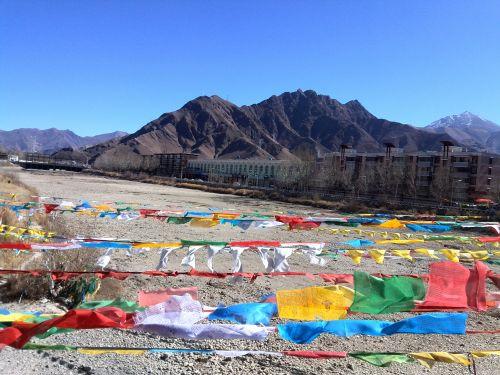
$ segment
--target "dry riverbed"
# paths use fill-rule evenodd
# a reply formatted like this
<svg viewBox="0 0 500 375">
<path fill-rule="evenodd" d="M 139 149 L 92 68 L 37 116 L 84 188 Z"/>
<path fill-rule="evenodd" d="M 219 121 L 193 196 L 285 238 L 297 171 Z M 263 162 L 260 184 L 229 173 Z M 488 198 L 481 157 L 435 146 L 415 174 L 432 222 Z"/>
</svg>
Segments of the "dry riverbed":
<svg viewBox="0 0 500 375">
<path fill-rule="evenodd" d="M 287 357 L 251 356 L 232 358 L 186 355 L 170 355 L 147 354 L 143 356 L 109 355 L 91 356 L 71 352 L 53 351 L 49 352 L 19 351 L 8 348 L 0 351 L 0 374 L 76 373 L 89 374 L 153 374 L 168 373 L 187 374 L 218 373 L 307 374 L 311 373 L 348 374 L 398 374 L 402 373 L 467 374 L 469 369 L 456 365 L 436 365 L 431 371 L 416 364 L 393 365 L 388 368 L 379 368 L 352 358 L 332 360 L 311 360 Z M 264 342 L 210 340 L 197 342 L 161 338 L 144 333 L 108 329 L 100 330 L 78 331 L 52 336 L 40 343 L 94 346 L 190 348 L 277 351 L 291 349 L 398 352 L 423 351 L 458 351 L 500 349 L 500 335 L 397 335 L 385 337 L 364 337 L 342 338 L 324 335 L 309 345 L 294 345 L 272 335 Z M 306 214 L 320 213 L 334 216 L 339 213 L 308 207 L 197 191 L 66 172 L 24 171 L 15 169 L 22 181 L 36 188 L 41 195 L 104 202 L 136 202 L 151 208 L 177 207 L 203 211 L 213 208 L 252 211 Z M 358 237 L 355 233 L 334 235 L 327 231 L 306 231 L 290 232 L 281 228 L 241 230 L 224 224 L 208 229 L 172 224 L 152 219 L 121 221 L 68 214 L 64 218 L 70 231 L 81 236 L 115 237 L 146 241 L 173 241 L 181 239 L 229 240 L 272 240 L 306 242 L 310 241 L 339 242 Z M 257 301 L 259 297 L 279 289 L 296 288 L 323 283 L 299 277 L 259 278 L 252 284 L 245 281 L 234 285 L 228 280 L 214 280 L 190 277 L 165 278 L 150 278 L 137 276 L 120 283 L 112 283 L 113 291 L 128 299 L 136 299 L 138 290 L 153 290 L 165 287 L 198 286 L 201 301 L 207 305 L 228 304 Z M 378 265 L 368 259 L 361 262 L 364 271 L 400 274 L 427 272 L 428 260 L 418 260 L 412 263 L 399 259 L 387 259 L 384 265 Z M 109 267 L 123 271 L 153 269 L 158 261 L 158 251 L 149 251 L 131 256 L 116 252 Z M 346 257 L 330 262 L 324 267 L 310 266 L 302 255 L 292 255 L 290 262 L 293 271 L 349 273 L 356 269 Z M 481 314 L 470 313 L 468 329 L 489 330 L 498 328 L 498 317 L 495 313 Z M 0 306 L 14 310 L 28 310 L 57 311 L 56 305 L 34 301 Z M 496 356 L 477 361 L 477 374 L 498 374 L 500 360 Z M 256 254 L 246 253 L 241 257 L 246 271 L 263 271 L 261 262 Z M 227 254 L 218 256 L 213 260 L 216 271 L 228 271 L 231 266 L 232 259 Z M 399 320 L 410 314 L 391 314 L 380 316 L 365 317 L 369 319 Z M 181 271 L 180 262 L 185 252 L 171 257 L 168 266 Z M 198 269 L 206 270 L 205 258 L 201 253 L 196 260 Z M 431 243 L 430 248 L 441 248 L 439 244 Z"/>
</svg>

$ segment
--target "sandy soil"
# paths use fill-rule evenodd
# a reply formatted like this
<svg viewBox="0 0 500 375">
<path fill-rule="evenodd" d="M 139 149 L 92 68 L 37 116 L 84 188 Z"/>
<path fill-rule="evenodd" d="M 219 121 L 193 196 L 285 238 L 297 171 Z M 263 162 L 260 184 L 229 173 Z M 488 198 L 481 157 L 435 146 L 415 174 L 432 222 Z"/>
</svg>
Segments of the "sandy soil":
<svg viewBox="0 0 500 375">
<path fill-rule="evenodd" d="M 299 374 L 314 373 L 349 374 L 396 374 L 403 373 L 467 374 L 469 369 L 456 365 L 437 365 L 431 370 L 412 364 L 393 365 L 388 368 L 378 368 L 352 358 L 333 360 L 309 360 L 286 357 L 270 357 L 266 356 L 229 358 L 185 355 L 170 356 L 150 354 L 143 356 L 120 356 L 116 355 L 86 356 L 75 353 L 18 351 L 7 348 L 0 352 L 0 373 L 16 374 L 61 373 L 123 374 L 175 372 L 181 374 L 251 372 L 270 374 Z M 500 335 L 397 335 L 386 337 L 355 337 L 347 339 L 324 335 L 309 345 L 293 345 L 274 336 L 263 342 L 207 340 L 197 342 L 159 338 L 150 334 L 115 330 L 90 330 L 52 336 L 42 342 L 86 346 L 166 347 L 205 348 L 243 350 L 269 350 L 306 349 L 348 351 L 458 351 L 500 349 Z M 205 210 L 211 207 L 241 210 L 276 211 L 287 213 L 310 214 L 315 212 L 334 215 L 339 213 L 302 206 L 273 202 L 266 202 L 229 195 L 225 195 L 63 172 L 18 171 L 22 180 L 38 189 L 40 195 L 55 196 L 101 202 L 112 201 L 136 202 L 152 208 L 178 207 Z M 327 231 L 291 232 L 279 228 L 262 230 L 254 229 L 246 231 L 221 225 L 208 229 L 171 224 L 152 219 L 135 220 L 130 222 L 66 214 L 64 218 L 70 230 L 77 235 L 115 237 L 141 240 L 168 241 L 182 239 L 200 239 L 225 241 L 259 239 L 289 241 L 322 241 L 334 243 L 360 237 L 354 234 L 334 235 Z M 165 279 L 159 278 L 132 277 L 118 285 L 112 283 L 113 292 L 134 300 L 139 290 L 153 290 L 164 287 L 198 286 L 203 304 L 212 305 L 256 301 L 259 297 L 279 289 L 294 288 L 312 285 L 322 285 L 321 281 L 298 277 L 260 278 L 254 283 L 243 282 L 234 285 L 228 280 L 212 280 L 182 277 Z M 399 259 L 387 259 L 384 265 L 378 265 L 368 259 L 361 262 L 364 271 L 400 274 L 426 272 L 429 260 L 419 260 L 412 263 Z M 147 252 L 129 257 L 116 251 L 109 267 L 121 270 L 144 270 L 154 268 L 158 260 L 158 251 Z M 349 273 L 356 269 L 347 258 L 331 261 L 324 267 L 310 266 L 302 255 L 292 255 L 290 262 L 293 271 Z M 498 329 L 498 316 L 491 312 L 487 314 L 470 313 L 468 329 Z M 498 356 L 477 361 L 478 374 L 496 374 L 500 364 Z M 262 266 L 256 254 L 246 253 L 242 257 L 245 271 L 262 271 Z M 213 259 L 216 271 L 229 271 L 231 264 L 230 254 L 222 254 Z M 0 305 L 12 309 L 27 309 L 34 308 L 55 309 L 53 305 L 40 306 L 40 302 Z M 181 270 L 180 263 L 185 251 L 170 257 L 169 268 Z M 398 320 L 410 314 L 391 314 L 365 318 L 371 319 Z M 206 269 L 204 255 L 198 254 L 196 260 L 198 269 Z M 443 246 L 432 242 L 429 247 L 438 249 Z"/>
</svg>

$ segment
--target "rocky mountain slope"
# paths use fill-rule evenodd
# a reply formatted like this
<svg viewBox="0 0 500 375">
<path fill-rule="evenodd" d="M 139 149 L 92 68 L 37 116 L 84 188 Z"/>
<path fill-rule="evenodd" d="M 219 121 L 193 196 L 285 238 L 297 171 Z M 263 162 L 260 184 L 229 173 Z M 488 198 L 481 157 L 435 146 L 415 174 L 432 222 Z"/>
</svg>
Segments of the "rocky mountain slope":
<svg viewBox="0 0 500 375">
<path fill-rule="evenodd" d="M 125 136 L 127 133 L 121 131 L 93 136 L 81 137 L 69 130 L 61 130 L 53 128 L 42 130 L 34 128 L 21 128 L 16 130 L 6 131 L 0 130 L 0 146 L 10 151 L 33 152 L 50 153 L 63 148 L 71 148 L 78 149 L 78 148 L 91 146 L 113 139 Z"/>
<path fill-rule="evenodd" d="M 312 90 L 304 91 L 299 90 L 271 97 L 257 104 L 241 107 L 215 96 L 203 96 L 190 101 L 177 111 L 166 113 L 144 126 L 136 132 L 113 143 L 96 146 L 97 152 L 93 148 L 89 149 L 94 161 L 105 161 L 118 160 L 129 155 L 180 152 L 189 152 L 198 153 L 203 158 L 266 158 L 291 159 L 305 154 L 316 155 L 339 150 L 341 144 L 348 144 L 359 151 L 382 151 L 384 142 L 392 142 L 395 146 L 411 150 L 436 150 L 440 148 L 439 141 L 448 136 L 415 128 L 411 126 L 377 118 L 369 112 L 356 100 L 343 104 L 327 96 L 318 94 Z"/>
<path fill-rule="evenodd" d="M 437 133 L 446 133 L 457 141 L 465 146 L 480 150 L 483 150 L 491 152 L 500 153 L 500 126 L 488 120 L 482 118 L 469 112 L 465 112 L 458 115 L 453 115 L 442 118 L 423 128 L 429 131 Z"/>
</svg>

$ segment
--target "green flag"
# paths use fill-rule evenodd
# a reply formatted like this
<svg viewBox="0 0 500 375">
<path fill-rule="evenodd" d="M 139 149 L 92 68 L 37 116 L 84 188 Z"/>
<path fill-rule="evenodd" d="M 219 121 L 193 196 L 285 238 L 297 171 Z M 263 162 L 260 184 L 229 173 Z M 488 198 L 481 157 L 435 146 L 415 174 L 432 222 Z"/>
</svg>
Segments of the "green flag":
<svg viewBox="0 0 500 375">
<path fill-rule="evenodd" d="M 77 348 L 73 346 L 61 345 L 46 345 L 40 344 L 26 343 L 23 347 L 22 349 L 41 350 L 76 350 Z"/>
<path fill-rule="evenodd" d="M 425 296 L 425 287 L 423 282 L 420 278 L 416 278 L 401 276 L 395 276 L 387 278 L 378 278 L 363 272 L 354 271 L 354 285 L 355 293 L 353 303 L 350 308 L 351 311 L 375 314 L 399 312 L 404 311 L 411 311 L 415 306 L 414 300 L 422 300 Z"/>
<path fill-rule="evenodd" d="M 185 224 L 190 222 L 192 218 L 188 217 L 168 217 L 167 222 L 167 223 L 174 224 Z"/>
<path fill-rule="evenodd" d="M 105 307 L 116 307 L 126 312 L 132 312 L 141 311 L 145 309 L 141 307 L 135 302 L 124 300 L 120 298 L 113 300 L 89 301 L 81 304 L 76 308 L 81 309 L 95 309 Z"/>
<path fill-rule="evenodd" d="M 409 363 L 414 362 L 414 359 L 410 357 L 406 354 L 392 353 L 374 353 L 358 352 L 353 353 L 349 353 L 349 356 L 365 361 L 373 365 L 381 367 L 388 367 L 392 363 Z"/>
</svg>

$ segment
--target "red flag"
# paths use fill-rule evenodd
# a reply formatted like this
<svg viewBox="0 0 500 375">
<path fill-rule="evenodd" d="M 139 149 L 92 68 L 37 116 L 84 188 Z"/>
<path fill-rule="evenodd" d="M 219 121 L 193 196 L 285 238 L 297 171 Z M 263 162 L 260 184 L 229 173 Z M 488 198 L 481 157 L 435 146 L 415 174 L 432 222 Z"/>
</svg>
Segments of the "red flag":
<svg viewBox="0 0 500 375">
<path fill-rule="evenodd" d="M 323 358 L 344 358 L 347 356 L 347 352 L 320 351 L 311 351 L 303 350 L 305 351 L 295 350 L 291 350 L 289 351 L 284 351 L 282 352 L 284 355 L 297 357 L 310 358 L 314 358 L 318 359 Z"/>
<path fill-rule="evenodd" d="M 174 295 L 181 296 L 185 294 L 190 294 L 193 300 L 198 300 L 198 287 L 186 287 L 184 288 L 167 288 L 162 290 L 150 291 L 138 291 L 138 302 L 140 306 L 145 307 L 155 305 L 159 303 L 164 302 L 171 298 Z"/>
<path fill-rule="evenodd" d="M 446 309 L 457 310 L 471 308 L 479 310 L 486 310 L 485 279 L 489 272 L 488 267 L 481 262 L 476 262 L 474 269 L 470 270 L 460 264 L 448 261 L 437 262 L 430 265 L 429 284 L 426 296 L 424 302 L 418 305 L 416 310 L 427 310 Z"/>
<path fill-rule="evenodd" d="M 42 322 L 37 324 L 21 322 L 14 322 L 11 327 L 0 330 L 0 345 L 8 345 L 20 349 L 34 336 L 45 332 L 53 327 L 61 328 L 84 329 L 109 328 L 129 328 L 134 326 L 133 314 L 128 314 L 124 311 L 115 307 L 105 307 L 93 310 L 83 310 L 77 309 L 68 311 L 65 315 Z"/>
<path fill-rule="evenodd" d="M 47 214 L 49 214 L 58 207 L 58 204 L 44 204 L 45 212 Z"/>
</svg>

